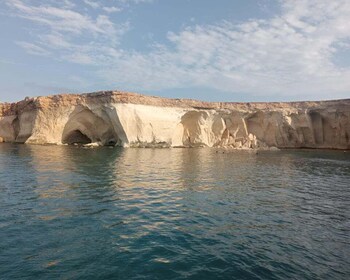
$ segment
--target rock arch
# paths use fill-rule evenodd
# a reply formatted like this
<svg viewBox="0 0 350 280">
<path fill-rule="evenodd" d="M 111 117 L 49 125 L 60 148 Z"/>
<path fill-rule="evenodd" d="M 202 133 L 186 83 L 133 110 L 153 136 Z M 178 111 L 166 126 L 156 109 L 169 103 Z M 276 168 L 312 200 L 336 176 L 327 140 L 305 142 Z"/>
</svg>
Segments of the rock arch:
<svg viewBox="0 0 350 280">
<path fill-rule="evenodd" d="M 112 125 L 110 121 L 103 118 L 98 115 L 89 109 L 85 107 L 78 107 L 71 115 L 63 130 L 62 139 L 62 144 L 80 144 L 97 143 L 101 145 L 107 145 L 114 146 L 119 144 L 120 140 Z"/>
</svg>

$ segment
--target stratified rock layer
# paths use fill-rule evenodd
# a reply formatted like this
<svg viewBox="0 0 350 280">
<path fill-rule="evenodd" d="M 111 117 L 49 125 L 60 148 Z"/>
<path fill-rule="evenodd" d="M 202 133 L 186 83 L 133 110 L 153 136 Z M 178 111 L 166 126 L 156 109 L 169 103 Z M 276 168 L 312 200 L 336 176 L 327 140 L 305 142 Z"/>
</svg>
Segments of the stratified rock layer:
<svg viewBox="0 0 350 280">
<path fill-rule="evenodd" d="M 183 99 L 169 99 L 115 91 L 84 94 L 64 94 L 45 97 L 29 98 L 16 103 L 0 103 L 0 140 L 4 142 L 39 144 L 77 144 L 106 145 L 130 147 L 193 147 L 198 146 L 244 148 L 265 148 L 269 147 L 288 148 L 317 148 L 350 149 L 350 99 L 345 100 L 310 102 L 270 103 L 237 103 L 205 102 Z"/>
</svg>

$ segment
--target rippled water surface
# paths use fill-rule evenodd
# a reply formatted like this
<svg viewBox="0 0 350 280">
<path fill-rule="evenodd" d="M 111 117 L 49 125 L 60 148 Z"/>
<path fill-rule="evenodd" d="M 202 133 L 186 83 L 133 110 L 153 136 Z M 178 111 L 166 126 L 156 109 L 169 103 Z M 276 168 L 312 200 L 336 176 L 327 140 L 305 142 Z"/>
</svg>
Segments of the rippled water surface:
<svg viewBox="0 0 350 280">
<path fill-rule="evenodd" d="M 0 144 L 0 279 L 350 279 L 350 153 L 331 151 L 287 151 L 251 153 L 247 152 L 216 153 L 216 149 L 130 149 L 108 148 L 86 149 L 64 146 L 37 146 Z"/>
</svg>

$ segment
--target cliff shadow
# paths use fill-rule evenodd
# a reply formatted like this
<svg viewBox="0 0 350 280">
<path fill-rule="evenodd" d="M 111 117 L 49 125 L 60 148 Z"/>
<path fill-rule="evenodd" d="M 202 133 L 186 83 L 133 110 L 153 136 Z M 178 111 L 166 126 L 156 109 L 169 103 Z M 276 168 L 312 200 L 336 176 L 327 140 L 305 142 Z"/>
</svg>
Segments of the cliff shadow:
<svg viewBox="0 0 350 280">
<path fill-rule="evenodd" d="M 316 112 L 317 111 L 313 111 L 309 113 L 310 120 L 311 122 L 314 139 L 315 144 L 323 144 L 324 140 L 324 121 L 320 113 Z"/>
</svg>

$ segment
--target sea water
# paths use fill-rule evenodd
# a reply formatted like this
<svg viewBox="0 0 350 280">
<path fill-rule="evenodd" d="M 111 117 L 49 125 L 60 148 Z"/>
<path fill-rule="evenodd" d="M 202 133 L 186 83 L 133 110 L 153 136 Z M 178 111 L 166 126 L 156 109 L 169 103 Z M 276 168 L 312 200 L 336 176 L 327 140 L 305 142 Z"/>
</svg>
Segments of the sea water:
<svg viewBox="0 0 350 280">
<path fill-rule="evenodd" d="M 72 146 L 44 146 L 0 144 L 0 279 L 350 279 L 350 151 L 292 150 L 262 152 L 228 151 L 207 148 L 185 149 L 144 149 L 102 148 L 88 149 Z"/>
</svg>

